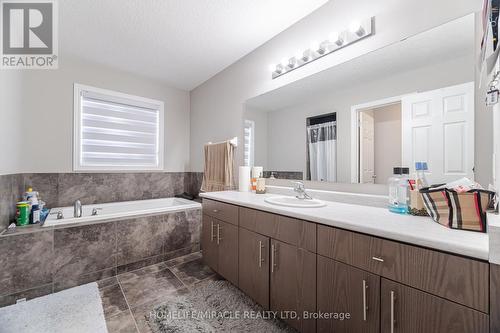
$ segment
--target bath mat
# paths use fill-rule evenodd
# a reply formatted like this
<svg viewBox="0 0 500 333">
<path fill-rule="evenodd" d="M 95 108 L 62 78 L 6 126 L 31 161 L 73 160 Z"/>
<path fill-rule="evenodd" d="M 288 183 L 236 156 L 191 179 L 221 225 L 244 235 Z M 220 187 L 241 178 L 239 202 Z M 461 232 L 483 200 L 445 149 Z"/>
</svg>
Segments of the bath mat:
<svg viewBox="0 0 500 333">
<path fill-rule="evenodd" d="M 286 333 L 297 332 L 281 321 L 274 319 L 266 319 L 261 316 L 263 309 L 242 292 L 226 281 L 217 281 L 209 280 L 196 286 L 194 290 L 187 294 L 178 296 L 171 296 L 163 300 L 163 304 L 158 306 L 145 317 L 154 333 L 172 333 L 197 332 L 201 333 L 224 332 L 253 332 Z"/>
<path fill-rule="evenodd" d="M 101 333 L 107 333 L 107 330 L 99 291 L 96 282 L 87 284 L 37 298 L 24 302 L 0 308 L 0 332 L 5 333 L 42 333 L 46 332 L 55 333 L 80 333 L 84 332 Z"/>
</svg>

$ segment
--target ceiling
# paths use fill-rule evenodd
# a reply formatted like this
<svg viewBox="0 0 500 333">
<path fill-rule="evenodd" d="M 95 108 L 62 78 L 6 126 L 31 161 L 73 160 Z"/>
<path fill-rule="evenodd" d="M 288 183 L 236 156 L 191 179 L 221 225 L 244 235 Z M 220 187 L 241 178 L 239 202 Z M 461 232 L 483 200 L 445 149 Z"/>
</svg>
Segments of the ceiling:
<svg viewBox="0 0 500 333">
<path fill-rule="evenodd" d="M 462 57 L 471 57 L 471 69 L 474 65 L 474 13 L 408 38 L 402 41 L 377 50 L 359 57 L 283 87 L 253 98 L 247 101 L 247 105 L 265 111 L 277 110 L 296 105 L 300 105 L 309 101 L 316 96 L 354 86 L 360 82 L 369 82 L 378 80 L 382 77 L 386 77 L 417 68 L 433 64 L 438 64 L 451 59 Z"/>
<path fill-rule="evenodd" d="M 174 87 L 186 90 L 191 90 L 324 4 L 328 0 L 84 0 L 59 0 L 59 41 L 60 57 L 75 57 L 162 81 Z"/>
</svg>

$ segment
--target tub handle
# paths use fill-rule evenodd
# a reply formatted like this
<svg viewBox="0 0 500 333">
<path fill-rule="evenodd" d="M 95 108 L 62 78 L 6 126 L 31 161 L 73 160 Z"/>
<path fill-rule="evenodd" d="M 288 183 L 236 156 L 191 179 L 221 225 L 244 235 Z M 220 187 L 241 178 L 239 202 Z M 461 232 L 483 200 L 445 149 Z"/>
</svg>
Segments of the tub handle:
<svg viewBox="0 0 500 333">
<path fill-rule="evenodd" d="M 220 224 L 217 224 L 217 244 L 219 245 L 221 240 L 222 240 L 220 231 L 222 228 L 221 229 Z"/>
</svg>

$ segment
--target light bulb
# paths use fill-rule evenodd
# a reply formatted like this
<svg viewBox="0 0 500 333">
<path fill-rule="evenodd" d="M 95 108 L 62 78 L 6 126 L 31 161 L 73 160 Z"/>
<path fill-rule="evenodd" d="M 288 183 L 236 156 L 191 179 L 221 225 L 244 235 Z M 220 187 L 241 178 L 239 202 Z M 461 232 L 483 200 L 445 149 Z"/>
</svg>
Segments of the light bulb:
<svg viewBox="0 0 500 333">
<path fill-rule="evenodd" d="M 313 41 L 312 43 L 311 41 L 310 47 L 312 51 L 316 52 L 319 48 L 319 43 L 317 41 Z"/>
<path fill-rule="evenodd" d="M 360 22 L 358 21 L 353 21 L 350 25 L 350 30 L 353 34 L 354 33 L 360 37 L 364 35 L 365 31 L 362 26 Z"/>
<path fill-rule="evenodd" d="M 295 54 L 295 58 L 299 61 L 299 60 L 303 60 L 304 56 L 303 52 L 301 50 L 300 52 L 296 52 Z"/>
<path fill-rule="evenodd" d="M 336 44 L 338 46 L 342 46 L 344 42 L 343 38 L 341 36 L 338 32 L 334 31 L 336 32 L 332 32 L 329 37 L 331 42 Z"/>
<path fill-rule="evenodd" d="M 309 49 L 305 51 L 304 50 L 302 60 L 308 62 L 306 61 L 310 61 L 313 57 L 313 52 L 315 52 L 310 49 Z"/>
</svg>

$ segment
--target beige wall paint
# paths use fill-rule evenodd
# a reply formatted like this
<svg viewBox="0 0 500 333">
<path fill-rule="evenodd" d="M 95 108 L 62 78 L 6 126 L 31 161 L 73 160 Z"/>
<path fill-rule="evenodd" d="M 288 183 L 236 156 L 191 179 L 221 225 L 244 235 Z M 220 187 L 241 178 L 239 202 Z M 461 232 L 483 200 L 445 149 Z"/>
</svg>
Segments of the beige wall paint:
<svg viewBox="0 0 500 333">
<path fill-rule="evenodd" d="M 2 98 L 2 117 L 6 118 L 0 126 L 7 128 L 7 132 L 0 132 L 0 142 L 3 151 L 7 151 L 8 160 L 3 157 L 7 154 L 2 154 L 0 169 L 2 173 L 23 172 L 72 172 L 73 104 L 73 84 L 78 83 L 159 100 L 165 102 L 165 152 L 164 171 L 189 171 L 190 99 L 187 91 L 171 88 L 163 83 L 115 70 L 95 64 L 83 62 L 74 59 L 62 58 L 58 70 L 5 71 L 9 79 L 4 79 L 4 72 L 1 73 L 2 91 L 4 93 L 3 85 L 7 86 L 6 99 Z M 18 139 L 12 141 L 13 135 Z M 10 162 L 10 156 L 15 157 Z"/>
<path fill-rule="evenodd" d="M 393 167 L 397 166 L 401 166 L 402 154 L 402 135 L 401 112 L 401 103 L 373 109 L 375 133 L 374 144 L 375 142 L 375 173 L 377 177 L 374 183 L 381 184 L 387 184 L 388 179 L 392 173 Z"/>
</svg>

